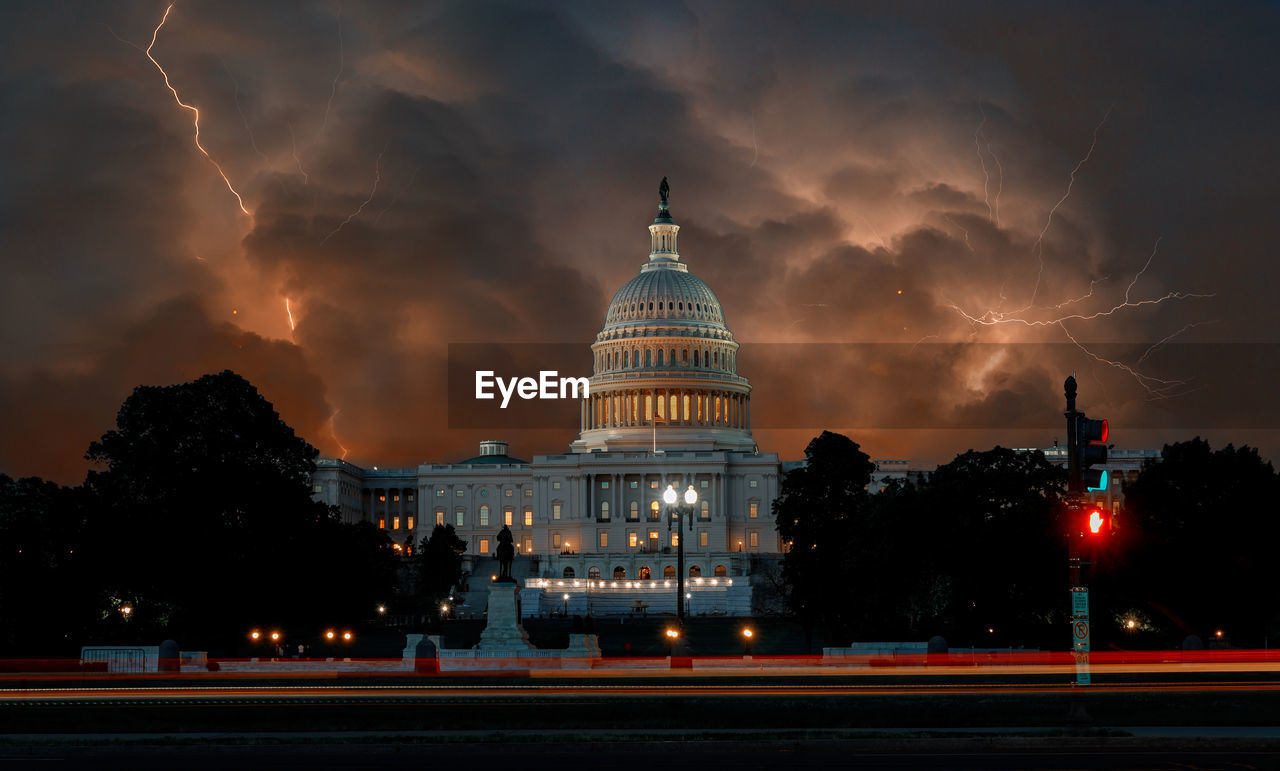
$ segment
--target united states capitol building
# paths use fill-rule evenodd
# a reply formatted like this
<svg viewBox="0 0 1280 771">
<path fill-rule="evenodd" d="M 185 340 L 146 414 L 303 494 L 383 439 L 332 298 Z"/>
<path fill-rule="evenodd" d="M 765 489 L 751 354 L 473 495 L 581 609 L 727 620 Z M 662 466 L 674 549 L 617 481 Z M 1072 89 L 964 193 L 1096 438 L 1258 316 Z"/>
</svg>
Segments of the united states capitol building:
<svg viewBox="0 0 1280 771">
<path fill-rule="evenodd" d="M 669 485 L 681 494 L 692 486 L 698 499 L 683 529 L 687 611 L 691 614 L 749 615 L 753 609 L 752 590 L 777 563 L 784 549 L 771 514 L 783 472 L 803 462 L 781 462 L 777 453 L 759 452 L 751 432 L 751 384 L 737 369 L 738 347 L 715 293 L 682 262 L 677 247 L 678 227 L 670 214 L 664 181 L 657 217 L 649 227 L 650 251 L 638 274 L 616 292 L 592 348 L 594 364 L 589 397 L 581 401 L 580 433 L 563 454 L 510 457 L 506 441 L 481 441 L 478 456 L 455 463 L 428 463 L 405 469 L 362 468 L 342 460 L 321 458 L 313 482 L 314 497 L 339 508 L 345 521 L 368 521 L 387 531 L 398 549 L 409 552 L 439 524 L 450 524 L 467 546 L 464 563 L 473 595 L 483 589 L 495 567 L 496 536 L 504 525 L 510 527 L 518 554 L 512 574 L 523 582 L 523 612 L 609 615 L 639 612 L 675 613 L 678 529 L 673 529 L 661 495 Z M 1112 460 L 1114 487 L 1094 496 L 1101 505 L 1118 508 L 1120 477 L 1135 475 L 1142 462 L 1159 451 L 1123 451 Z M 869 489 L 874 493 L 895 477 L 917 480 L 928 471 L 911 467 L 909 460 L 879 460 Z M 1065 448 L 1045 449 L 1049 461 L 1066 465 Z"/>
<path fill-rule="evenodd" d="M 669 529 L 669 516 L 661 497 L 669 484 L 682 494 L 692 486 L 698 497 L 683 531 L 687 610 L 691 613 L 750 614 L 752 574 L 779 558 L 782 548 L 771 513 L 782 471 L 778 454 L 759 451 L 751 434 L 750 381 L 737 371 L 737 344 L 715 293 L 682 262 L 677 247 L 679 227 L 670 214 L 664 181 L 657 217 L 649 227 L 651 252 L 637 275 L 616 292 L 592 348 L 594 364 L 589 397 L 582 401 L 580 433 L 567 453 L 511 458 L 506 441 L 481 441 L 478 456 L 456 463 L 426 463 L 410 469 L 365 469 L 338 459 L 320 459 L 313 481 L 316 499 L 339 507 L 346 521 L 369 521 L 386 530 L 401 550 L 421 542 L 436 524 L 450 524 L 469 547 L 464 567 L 477 585 L 487 582 L 499 529 L 509 525 L 519 554 L 512 573 L 524 582 L 524 612 L 613 613 L 675 611 L 678 530 Z"/>
</svg>

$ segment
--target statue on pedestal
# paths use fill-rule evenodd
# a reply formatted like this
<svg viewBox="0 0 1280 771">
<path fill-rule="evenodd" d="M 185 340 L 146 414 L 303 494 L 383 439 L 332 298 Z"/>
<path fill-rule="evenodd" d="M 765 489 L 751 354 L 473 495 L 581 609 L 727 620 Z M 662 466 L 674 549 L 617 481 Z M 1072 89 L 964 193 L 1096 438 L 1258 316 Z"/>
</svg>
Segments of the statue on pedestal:
<svg viewBox="0 0 1280 771">
<path fill-rule="evenodd" d="M 504 524 L 502 529 L 497 536 L 497 559 L 499 563 L 499 572 L 498 581 L 507 582 L 514 582 L 511 572 L 515 554 L 515 549 L 513 545 L 514 538 L 508 526 Z"/>
</svg>

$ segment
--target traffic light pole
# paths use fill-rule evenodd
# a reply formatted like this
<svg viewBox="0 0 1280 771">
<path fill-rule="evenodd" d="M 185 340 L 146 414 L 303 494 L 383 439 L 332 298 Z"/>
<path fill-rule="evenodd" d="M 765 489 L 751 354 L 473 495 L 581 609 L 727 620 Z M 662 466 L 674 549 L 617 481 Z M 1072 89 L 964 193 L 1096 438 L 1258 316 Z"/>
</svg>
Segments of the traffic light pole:
<svg viewBox="0 0 1280 771">
<path fill-rule="evenodd" d="M 1071 599 L 1072 650 L 1075 661 L 1075 687 L 1091 684 L 1091 674 L 1089 670 L 1090 624 L 1088 605 L 1088 589 L 1085 582 L 1081 553 L 1082 533 L 1079 528 L 1084 489 L 1080 464 L 1079 443 L 1079 422 L 1084 416 L 1076 407 L 1077 385 L 1075 377 L 1068 377 L 1064 384 L 1066 403 L 1067 446 L 1069 479 L 1065 521 L 1067 525 L 1069 594 Z M 1089 722 L 1080 690 L 1072 688 L 1067 721 L 1075 725 Z"/>
</svg>

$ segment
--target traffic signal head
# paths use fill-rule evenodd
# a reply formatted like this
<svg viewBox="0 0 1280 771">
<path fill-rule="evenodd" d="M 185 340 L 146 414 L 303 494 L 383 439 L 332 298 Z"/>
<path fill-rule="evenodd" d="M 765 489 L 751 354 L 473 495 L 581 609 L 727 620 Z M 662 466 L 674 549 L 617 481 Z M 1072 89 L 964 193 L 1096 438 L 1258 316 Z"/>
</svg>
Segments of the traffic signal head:
<svg viewBox="0 0 1280 771">
<path fill-rule="evenodd" d="M 1104 520 L 1100 510 L 1094 508 L 1089 511 L 1087 522 L 1088 531 L 1092 534 L 1101 534 L 1104 524 Z"/>
<path fill-rule="evenodd" d="M 1102 419 L 1096 420 L 1088 418 L 1081 412 L 1075 421 L 1077 462 L 1082 485 L 1089 491 L 1099 491 L 1107 489 L 1108 475 L 1106 469 L 1096 469 L 1091 467 L 1106 463 L 1108 455 L 1106 444 L 1109 434 L 1108 420 Z"/>
</svg>

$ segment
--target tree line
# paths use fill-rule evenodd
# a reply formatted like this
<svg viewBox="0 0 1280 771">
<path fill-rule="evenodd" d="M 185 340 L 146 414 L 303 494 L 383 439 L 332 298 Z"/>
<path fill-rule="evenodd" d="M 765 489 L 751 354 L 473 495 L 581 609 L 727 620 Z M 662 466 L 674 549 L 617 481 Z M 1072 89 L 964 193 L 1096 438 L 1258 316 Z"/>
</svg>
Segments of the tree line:
<svg viewBox="0 0 1280 771">
<path fill-rule="evenodd" d="M 774 507 L 779 533 L 788 547 L 780 568 L 786 608 L 809 630 L 834 646 L 855 640 L 923 640 L 941 634 L 952 646 L 1065 648 L 1068 644 L 1067 536 L 1082 529 L 1065 507 L 1066 471 L 1048 461 L 1042 452 L 1001 448 L 966 452 L 916 481 L 894 480 L 881 491 L 868 490 L 875 466 L 854 440 L 826 431 L 807 446 L 805 464 L 787 474 Z M 1264 648 L 1280 638 L 1280 596 L 1270 590 L 1272 553 L 1280 528 L 1275 511 L 1280 478 L 1254 448 L 1228 446 L 1215 451 L 1199 438 L 1165 446 L 1161 459 L 1146 461 L 1136 480 L 1123 486 L 1124 504 L 1105 533 L 1081 539 L 1091 597 L 1095 648 L 1179 647 L 1189 636 L 1210 643 Z"/>
<path fill-rule="evenodd" d="M 0 478 L 0 655 L 73 656 L 85 642 L 178 639 L 184 647 L 234 651 L 252 627 L 300 629 L 316 635 L 324 625 L 353 625 L 372 617 L 379 603 L 405 613 L 431 606 L 457 582 L 460 543 L 449 530 L 437 528 L 433 544 L 417 551 L 434 559 L 425 571 L 399 558 L 388 535 L 368 522 L 342 523 L 336 509 L 313 500 L 311 482 L 318 450 L 296 435 L 249 381 L 226 370 L 181 385 L 137 388 L 121 407 L 114 428 L 89 445 L 86 457 L 94 466 L 81 486 L 67 487 L 36 478 Z"/>
</svg>

